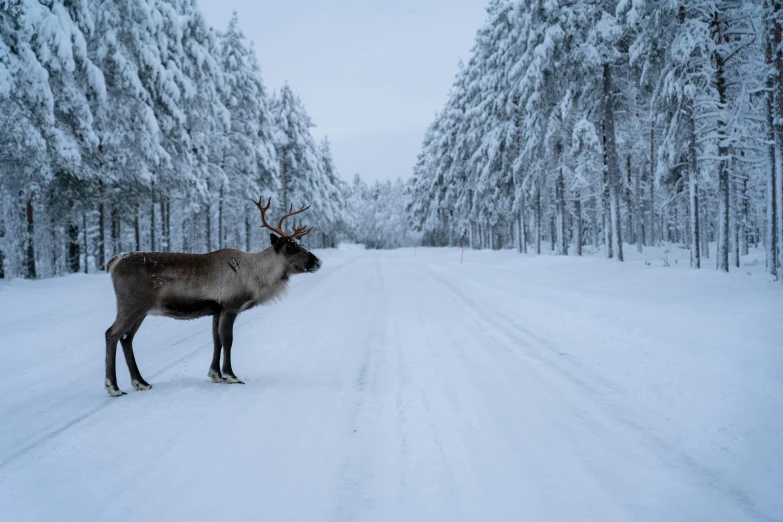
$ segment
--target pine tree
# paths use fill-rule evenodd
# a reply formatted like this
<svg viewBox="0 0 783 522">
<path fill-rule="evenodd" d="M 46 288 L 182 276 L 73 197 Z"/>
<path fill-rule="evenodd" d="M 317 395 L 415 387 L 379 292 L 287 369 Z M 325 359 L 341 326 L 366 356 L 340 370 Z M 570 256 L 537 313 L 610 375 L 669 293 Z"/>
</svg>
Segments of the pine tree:
<svg viewBox="0 0 783 522">
<path fill-rule="evenodd" d="M 273 101 L 272 112 L 278 131 L 276 146 L 279 165 L 278 170 L 280 177 L 280 208 L 287 211 L 291 205 L 303 205 L 311 197 L 318 166 L 318 156 L 316 146 L 310 131 L 313 124 L 301 101 L 286 83 Z"/>
</svg>

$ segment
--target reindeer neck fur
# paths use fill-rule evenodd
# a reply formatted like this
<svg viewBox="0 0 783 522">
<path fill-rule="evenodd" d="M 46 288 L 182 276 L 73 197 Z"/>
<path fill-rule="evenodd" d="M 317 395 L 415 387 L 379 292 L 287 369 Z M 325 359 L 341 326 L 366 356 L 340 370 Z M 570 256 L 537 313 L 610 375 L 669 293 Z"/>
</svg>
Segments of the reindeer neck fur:
<svg viewBox="0 0 783 522">
<path fill-rule="evenodd" d="M 260 252 L 247 254 L 249 262 L 248 270 L 253 280 L 256 291 L 256 295 L 254 300 L 257 304 L 283 297 L 287 289 L 289 277 L 285 261 L 275 252 L 272 246 Z"/>
</svg>

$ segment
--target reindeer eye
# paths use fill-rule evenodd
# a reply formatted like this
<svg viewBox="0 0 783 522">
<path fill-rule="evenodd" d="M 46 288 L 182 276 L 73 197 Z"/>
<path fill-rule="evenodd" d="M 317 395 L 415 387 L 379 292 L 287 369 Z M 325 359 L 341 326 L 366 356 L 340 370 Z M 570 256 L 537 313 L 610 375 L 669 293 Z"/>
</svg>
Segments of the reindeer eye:
<svg viewBox="0 0 783 522">
<path fill-rule="evenodd" d="M 296 253 L 297 250 L 295 246 L 289 243 L 289 244 L 286 245 L 286 251 L 288 254 L 292 254 Z"/>
</svg>

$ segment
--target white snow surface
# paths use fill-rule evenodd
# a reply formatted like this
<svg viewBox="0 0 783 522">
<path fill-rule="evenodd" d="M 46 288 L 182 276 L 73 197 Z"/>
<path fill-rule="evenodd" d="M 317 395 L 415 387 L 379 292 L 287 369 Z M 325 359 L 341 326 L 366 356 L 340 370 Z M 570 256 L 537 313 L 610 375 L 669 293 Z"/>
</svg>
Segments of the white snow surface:
<svg viewBox="0 0 783 522">
<path fill-rule="evenodd" d="M 152 391 L 132 391 L 121 348 L 117 356 L 119 384 L 129 395 L 112 399 L 104 392 L 104 331 L 112 322 L 116 305 L 108 275 L 77 275 L 33 282 L 16 280 L 0 286 L 0 519 L 11 521 L 141 520 L 388 521 L 732 521 L 783 520 L 783 296 L 780 285 L 741 271 L 731 274 L 644 263 L 638 254 L 625 264 L 600 259 L 467 251 L 461 265 L 459 249 L 408 249 L 378 252 L 346 247 L 319 253 L 325 264 L 317 274 L 296 276 L 284 301 L 242 313 L 235 326 L 233 368 L 246 385 L 213 384 L 206 376 L 212 353 L 211 320 L 180 321 L 150 316 L 134 340 L 137 362 Z"/>
</svg>

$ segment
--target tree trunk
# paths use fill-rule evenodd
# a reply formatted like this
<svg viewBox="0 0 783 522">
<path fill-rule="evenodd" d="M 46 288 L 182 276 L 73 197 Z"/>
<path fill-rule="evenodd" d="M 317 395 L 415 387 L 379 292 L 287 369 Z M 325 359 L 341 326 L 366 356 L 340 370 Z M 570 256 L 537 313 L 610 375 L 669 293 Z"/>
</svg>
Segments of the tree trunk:
<svg viewBox="0 0 783 522">
<path fill-rule="evenodd" d="M 26 201 L 26 221 L 25 256 L 25 268 L 24 277 L 32 279 L 37 278 L 34 242 L 34 210 L 32 198 L 28 197 Z"/>
<path fill-rule="evenodd" d="M 536 254 L 541 254 L 542 219 L 541 218 L 541 200 L 540 187 L 537 182 L 536 186 L 535 201 L 534 209 L 535 231 L 536 250 Z"/>
<path fill-rule="evenodd" d="M 250 253 L 251 249 L 251 235 L 252 231 L 250 219 L 250 212 L 247 206 L 245 206 L 245 250 Z"/>
<path fill-rule="evenodd" d="M 98 270 L 104 270 L 105 266 L 105 220 L 104 197 L 104 186 L 103 181 L 99 179 L 98 182 L 98 191 L 99 213 L 97 257 L 96 261 Z"/>
<path fill-rule="evenodd" d="M 83 236 L 84 258 L 84 272 L 86 275 L 89 271 L 89 245 L 88 238 L 87 217 L 86 212 L 82 212 L 83 224 L 82 228 L 83 232 Z"/>
<path fill-rule="evenodd" d="M 709 228 L 709 216 L 708 207 L 706 203 L 705 191 L 702 188 L 697 191 L 697 196 L 699 200 L 698 208 L 701 212 L 699 220 L 700 220 L 699 232 L 701 240 L 701 254 L 703 258 L 708 259 L 710 258 L 710 254 L 709 243 L 710 239 Z"/>
<path fill-rule="evenodd" d="M 640 173 L 641 167 L 635 171 L 635 203 L 636 239 L 637 251 L 642 254 L 643 251 L 643 220 L 642 201 Z"/>
<path fill-rule="evenodd" d="M 288 174 L 286 166 L 285 151 L 283 151 L 283 160 L 281 163 L 281 174 L 282 196 L 282 209 L 284 210 L 288 208 Z"/>
<path fill-rule="evenodd" d="M 68 271 L 71 273 L 75 273 L 79 272 L 80 264 L 80 258 L 79 229 L 77 224 L 71 220 L 67 228 L 68 245 L 67 248 L 67 261 Z"/>
<path fill-rule="evenodd" d="M 205 238 L 206 242 L 206 250 L 207 252 L 211 251 L 212 247 L 212 241 L 211 218 L 211 206 L 209 198 L 209 192 L 207 196 L 208 200 L 206 206 L 206 214 L 205 212 L 206 220 L 205 226 L 206 228 L 206 234 Z"/>
<path fill-rule="evenodd" d="M 0 206 L 0 279 L 5 279 L 5 243 L 6 233 L 5 224 L 2 217 L 2 209 Z"/>
<path fill-rule="evenodd" d="M 183 216 L 181 223 L 182 247 L 182 251 L 187 253 L 191 253 L 191 242 L 192 238 L 191 234 L 192 226 L 192 219 L 188 219 Z M 187 203 L 184 208 L 188 208 Z"/>
<path fill-rule="evenodd" d="M 519 223 L 521 232 L 521 236 L 522 252 L 527 254 L 527 244 L 528 240 L 527 233 L 527 222 L 525 214 L 526 210 L 526 201 L 525 194 L 524 191 L 521 195 L 520 209 L 519 214 Z"/>
<path fill-rule="evenodd" d="M 619 157 L 617 152 L 615 131 L 612 68 L 610 64 L 606 63 L 603 69 L 603 94 L 602 98 L 607 168 L 609 187 L 610 211 L 612 230 L 612 240 L 616 247 L 617 261 L 623 261 L 621 222 L 619 199 L 619 193 L 621 189 L 621 180 L 619 164 Z"/>
<path fill-rule="evenodd" d="M 698 269 L 701 265 L 700 252 L 699 200 L 696 178 L 696 174 L 689 172 L 690 218 L 690 224 L 691 228 L 690 233 L 691 245 L 690 243 L 691 257 L 691 267 Z"/>
<path fill-rule="evenodd" d="M 51 276 L 55 276 L 60 273 L 60 269 L 58 260 L 59 258 L 59 252 L 61 245 L 57 235 L 57 225 L 54 218 L 52 217 L 49 224 L 51 256 L 50 264 L 51 268 Z"/>
<path fill-rule="evenodd" d="M 161 209 L 163 213 L 163 217 L 161 223 L 163 226 L 163 238 L 166 243 L 162 246 L 166 252 L 171 252 L 171 230 L 168 225 L 172 222 L 169 219 L 169 199 L 167 195 L 161 202 Z"/>
<path fill-rule="evenodd" d="M 735 267 L 738 268 L 740 267 L 740 221 L 738 216 L 733 217 L 733 225 L 732 229 L 733 233 L 733 247 L 735 262 Z M 736 204 L 736 197 L 735 202 Z"/>
<path fill-rule="evenodd" d="M 582 255 L 583 235 L 583 227 L 582 206 L 579 192 L 575 192 L 574 208 L 574 212 L 576 220 L 576 230 L 575 245 L 576 255 L 580 256 Z"/>
<path fill-rule="evenodd" d="M 775 194 L 776 206 L 776 242 L 777 280 L 783 281 L 783 274 L 781 268 L 781 251 L 783 248 L 783 157 L 780 156 L 783 154 L 783 129 L 781 129 L 776 139 L 776 162 L 777 166 L 776 171 Z"/>
<path fill-rule="evenodd" d="M 156 222 L 155 217 L 156 213 L 155 202 L 154 179 L 152 182 L 151 199 L 152 206 L 151 209 L 151 222 L 150 226 L 151 244 L 151 251 L 156 251 L 156 243 L 155 224 Z"/>
<path fill-rule="evenodd" d="M 166 201 L 166 227 L 167 245 L 168 251 L 172 251 L 171 230 L 171 208 L 170 210 L 171 203 L 170 196 L 167 196 Z"/>
<path fill-rule="evenodd" d="M 627 237 L 627 241 L 632 244 L 636 242 L 635 222 L 636 218 L 634 203 L 634 195 L 631 190 L 633 186 L 632 176 L 631 159 L 630 155 L 627 155 L 626 165 L 627 171 L 627 175 L 625 187 L 622 191 L 625 196 L 627 212 Z"/>
<path fill-rule="evenodd" d="M 135 250 L 137 252 L 141 250 L 140 233 L 140 229 L 139 214 L 140 210 L 138 205 L 135 210 L 134 217 L 134 228 Z"/>
<path fill-rule="evenodd" d="M 648 231 L 648 246 L 655 246 L 655 155 L 654 151 L 655 135 L 655 121 L 653 120 L 651 125 L 650 142 L 650 164 L 649 187 L 649 210 L 648 214 L 649 218 Z"/>
<path fill-rule="evenodd" d="M 729 272 L 729 237 L 730 229 L 729 222 L 730 218 L 729 179 L 728 147 L 725 142 L 727 124 L 725 114 L 727 99 L 724 58 L 717 49 L 713 54 L 716 70 L 716 88 L 718 93 L 720 110 L 717 123 L 718 145 L 718 185 L 719 207 L 719 228 L 718 241 L 719 245 L 718 254 L 719 268 L 725 272 Z M 716 44 L 720 44 L 723 39 L 721 26 L 718 12 L 716 12 L 713 19 L 713 30 Z"/>
<path fill-rule="evenodd" d="M 508 222 L 508 226 L 507 231 L 508 232 L 506 245 L 503 247 L 509 248 L 513 248 L 514 242 L 514 231 L 515 225 L 514 227 L 515 220 L 518 224 L 518 219 L 513 219 Z"/>
<path fill-rule="evenodd" d="M 741 255 L 749 255 L 749 217 L 748 184 L 748 179 L 747 175 L 743 175 L 742 184 L 740 191 L 740 216 L 739 223 L 740 231 L 739 231 L 741 247 Z"/>
<path fill-rule="evenodd" d="M 169 231 L 167 230 L 168 220 L 167 215 L 166 200 L 162 195 L 159 203 L 161 219 L 161 251 L 170 251 L 170 244 Z"/>
<path fill-rule="evenodd" d="M 529 233 L 528 220 L 526 214 L 526 210 L 524 209 L 520 212 L 521 220 L 522 239 L 523 249 L 523 253 L 528 253 L 527 247 L 529 240 Z"/>
<path fill-rule="evenodd" d="M 670 208 L 668 204 L 664 202 L 661 213 L 660 220 L 661 220 L 660 227 L 660 233 L 661 241 L 671 242 L 671 233 L 668 226 L 668 219 Z"/>
<path fill-rule="evenodd" d="M 688 112 L 688 178 L 690 210 L 691 267 L 696 269 L 700 268 L 701 263 L 700 252 L 699 200 L 698 189 L 698 160 L 696 144 L 695 123 L 693 103 L 692 102 Z"/>
<path fill-rule="evenodd" d="M 599 209 L 599 199 L 597 195 L 594 195 L 592 199 L 592 210 L 590 218 L 592 231 L 592 240 L 594 251 L 598 252 L 600 242 L 599 235 L 598 220 L 597 220 Z"/>
<path fill-rule="evenodd" d="M 769 23 L 772 35 L 767 40 L 767 50 L 768 62 L 774 64 L 774 73 L 767 78 L 767 85 L 771 92 L 767 97 L 769 134 L 772 139 L 769 147 L 770 163 L 770 173 L 768 185 L 768 242 L 769 270 L 776 280 L 783 281 L 780 256 L 783 239 L 783 161 L 781 157 L 783 153 L 783 48 L 783 27 L 780 21 L 781 10 L 783 3 L 779 0 L 771 0 L 774 15 Z"/>
<path fill-rule="evenodd" d="M 223 250 L 224 246 L 224 241 L 223 218 L 223 209 L 224 187 L 221 183 L 219 194 L 218 222 L 218 248 Z"/>
<path fill-rule="evenodd" d="M 118 253 L 119 231 L 118 213 L 117 206 L 113 205 L 111 212 L 111 251 L 112 257 Z"/>
<path fill-rule="evenodd" d="M 560 167 L 558 171 L 558 175 L 556 179 L 556 205 L 557 213 L 557 246 L 558 254 L 563 255 L 568 255 L 568 240 L 566 230 L 565 201 L 565 185 L 562 167 Z M 558 144 L 558 151 L 560 150 L 560 146 Z"/>
<path fill-rule="evenodd" d="M 604 150 L 603 158 L 604 162 L 604 167 L 602 177 L 602 196 L 601 203 L 602 223 L 604 234 L 604 242 L 606 250 L 606 256 L 610 259 L 614 257 L 613 248 L 612 222 L 610 214 L 609 181 L 607 164 L 606 139 L 605 133 L 603 138 Z"/>
<path fill-rule="evenodd" d="M 119 209 L 115 207 L 116 219 L 117 237 L 117 241 L 115 247 L 114 256 L 124 251 L 125 247 L 123 241 L 122 231 L 122 227 L 123 221 L 119 214 Z"/>
<path fill-rule="evenodd" d="M 720 258 L 719 253 L 720 245 L 719 242 L 716 246 L 716 262 L 715 266 L 716 270 L 720 270 Z M 718 234 L 720 233 L 720 215 L 718 212 L 715 216 L 715 222 L 714 226 Z"/>
</svg>

